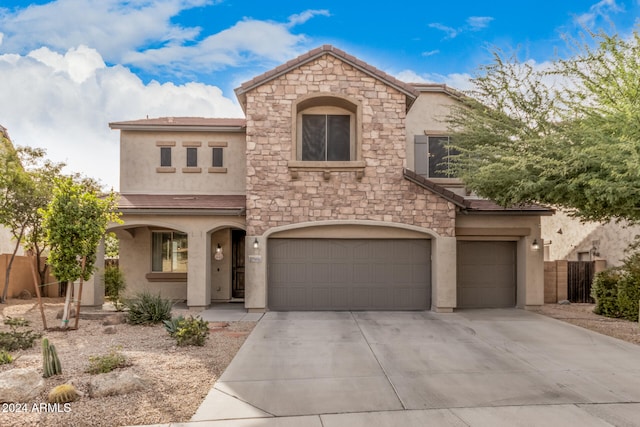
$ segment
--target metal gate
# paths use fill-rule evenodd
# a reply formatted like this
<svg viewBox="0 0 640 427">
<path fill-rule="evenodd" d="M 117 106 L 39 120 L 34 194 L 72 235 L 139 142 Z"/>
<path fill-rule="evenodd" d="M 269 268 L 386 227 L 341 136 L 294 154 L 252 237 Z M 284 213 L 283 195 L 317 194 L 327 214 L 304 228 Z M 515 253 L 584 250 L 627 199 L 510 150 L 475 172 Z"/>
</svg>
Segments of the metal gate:
<svg viewBox="0 0 640 427">
<path fill-rule="evenodd" d="M 594 277 L 595 262 L 591 261 L 568 261 L 568 275 L 567 279 L 568 295 L 569 301 L 573 303 L 592 303 L 594 302 L 590 295 L 592 282 Z"/>
</svg>

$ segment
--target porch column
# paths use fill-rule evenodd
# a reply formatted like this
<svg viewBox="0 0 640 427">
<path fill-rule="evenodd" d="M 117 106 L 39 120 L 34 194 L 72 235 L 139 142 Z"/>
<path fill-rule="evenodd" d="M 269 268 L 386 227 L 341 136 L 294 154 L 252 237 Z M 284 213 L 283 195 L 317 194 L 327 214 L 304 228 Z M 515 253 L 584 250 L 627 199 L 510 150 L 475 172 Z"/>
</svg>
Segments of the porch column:
<svg viewBox="0 0 640 427">
<path fill-rule="evenodd" d="M 542 239 L 534 234 L 531 236 L 524 236 L 518 241 L 517 254 L 517 307 L 529 310 L 533 310 L 544 304 L 544 252 L 542 249 L 536 250 L 532 249 L 532 244 L 535 239 L 541 243 Z"/>
<path fill-rule="evenodd" d="M 187 305 L 190 307 L 206 307 L 210 305 L 211 297 L 211 291 L 208 280 L 211 260 L 210 259 L 210 249 L 208 233 L 199 230 L 188 232 L 188 263 L 187 286 Z"/>
<path fill-rule="evenodd" d="M 260 236 L 251 236 L 247 235 L 245 241 L 245 307 L 250 312 L 264 312 L 267 305 L 267 295 L 266 291 L 267 281 L 267 267 L 266 247 L 267 239 Z M 258 242 L 258 248 L 253 248 L 256 241 Z"/>
<path fill-rule="evenodd" d="M 98 245 L 96 252 L 96 258 L 94 274 L 88 280 L 84 282 L 81 297 L 81 307 L 101 307 L 104 303 L 105 288 L 104 285 L 104 266 L 105 248 L 104 239 L 102 239 Z M 77 281 L 74 290 L 75 290 L 79 287 L 79 283 Z"/>
<path fill-rule="evenodd" d="M 455 237 L 439 237 L 432 240 L 433 244 L 432 251 L 432 310 L 438 312 L 452 312 L 457 304 L 457 278 L 456 274 L 457 266 L 457 241 Z"/>
</svg>

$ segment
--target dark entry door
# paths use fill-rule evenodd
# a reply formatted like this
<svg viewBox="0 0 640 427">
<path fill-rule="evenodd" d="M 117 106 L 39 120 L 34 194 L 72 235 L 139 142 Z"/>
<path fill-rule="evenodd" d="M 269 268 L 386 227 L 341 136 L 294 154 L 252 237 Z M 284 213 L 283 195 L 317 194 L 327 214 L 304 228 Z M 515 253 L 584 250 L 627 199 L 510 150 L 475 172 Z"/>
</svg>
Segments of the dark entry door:
<svg viewBox="0 0 640 427">
<path fill-rule="evenodd" d="M 246 232 L 243 230 L 232 230 L 232 253 L 233 251 L 232 260 L 232 298 L 244 298 L 245 294 L 245 238 Z"/>
</svg>

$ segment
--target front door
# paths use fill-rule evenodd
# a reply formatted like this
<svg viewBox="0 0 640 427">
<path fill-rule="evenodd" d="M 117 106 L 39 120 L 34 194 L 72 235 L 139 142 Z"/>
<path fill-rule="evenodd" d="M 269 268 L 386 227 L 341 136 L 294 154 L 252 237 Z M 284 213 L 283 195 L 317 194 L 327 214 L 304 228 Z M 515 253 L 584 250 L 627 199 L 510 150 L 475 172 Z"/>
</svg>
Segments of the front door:
<svg viewBox="0 0 640 427">
<path fill-rule="evenodd" d="M 234 230 L 232 232 L 232 298 L 244 298 L 245 294 L 245 238 L 246 232 L 243 230 Z"/>
</svg>

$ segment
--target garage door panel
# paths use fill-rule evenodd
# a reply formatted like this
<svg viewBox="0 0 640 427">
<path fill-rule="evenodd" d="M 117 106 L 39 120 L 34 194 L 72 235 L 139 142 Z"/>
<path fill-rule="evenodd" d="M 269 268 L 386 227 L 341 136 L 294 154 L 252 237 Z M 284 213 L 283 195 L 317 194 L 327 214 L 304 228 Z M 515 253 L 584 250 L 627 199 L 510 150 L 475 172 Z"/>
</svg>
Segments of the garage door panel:
<svg viewBox="0 0 640 427">
<path fill-rule="evenodd" d="M 462 308 L 493 308 L 514 307 L 516 303 L 516 242 L 466 242 L 458 242 L 457 281 L 457 307 Z"/>
<path fill-rule="evenodd" d="M 389 240 L 359 239 L 355 240 L 325 239 L 271 239 L 269 245 L 268 307 L 274 310 L 422 310 L 430 307 L 430 240 Z M 312 254 L 305 259 L 299 257 L 302 252 Z M 295 253 L 295 263 L 288 257 Z M 288 295 L 290 291 L 295 295 Z"/>
</svg>

